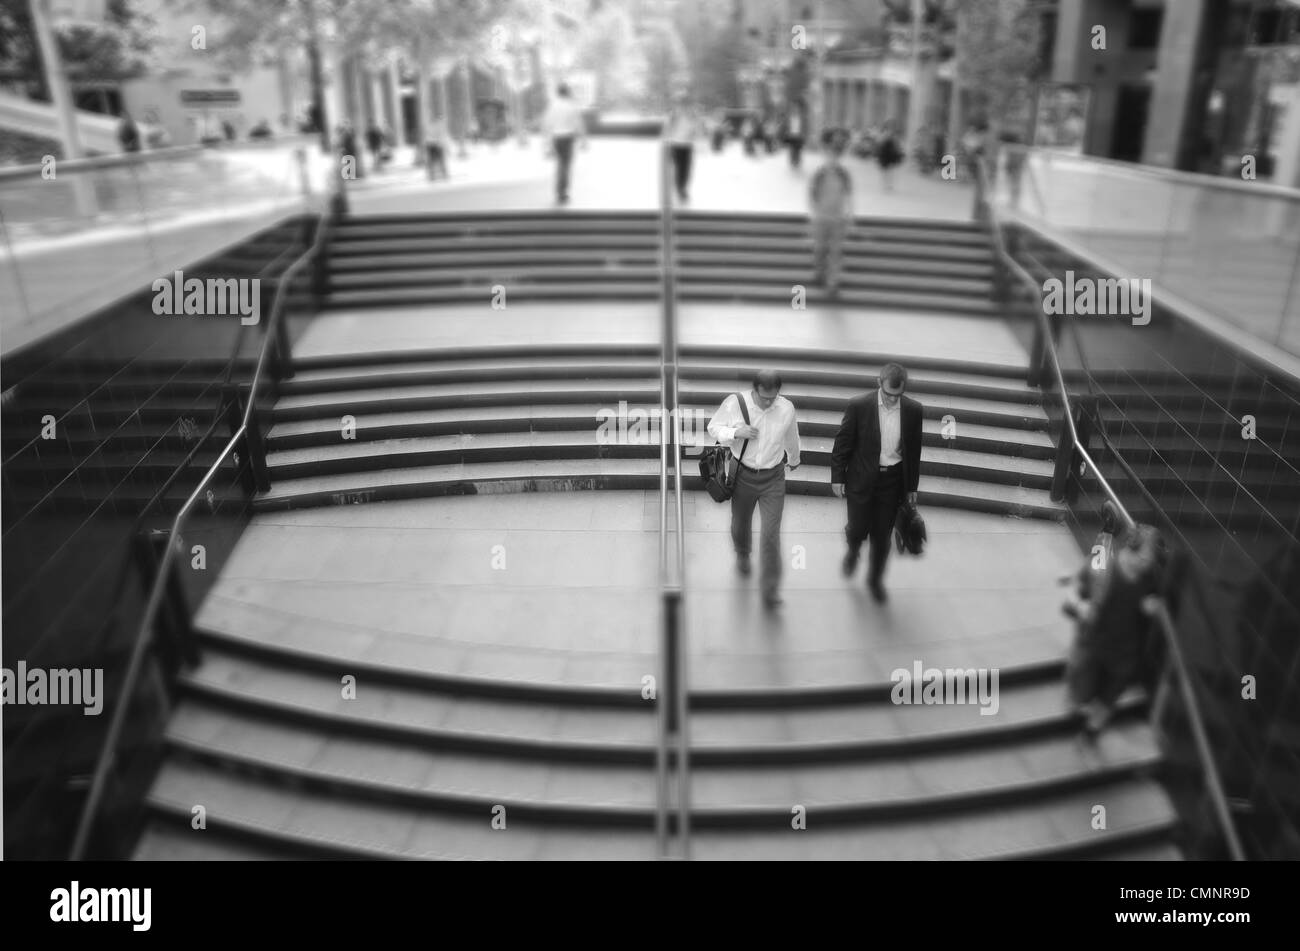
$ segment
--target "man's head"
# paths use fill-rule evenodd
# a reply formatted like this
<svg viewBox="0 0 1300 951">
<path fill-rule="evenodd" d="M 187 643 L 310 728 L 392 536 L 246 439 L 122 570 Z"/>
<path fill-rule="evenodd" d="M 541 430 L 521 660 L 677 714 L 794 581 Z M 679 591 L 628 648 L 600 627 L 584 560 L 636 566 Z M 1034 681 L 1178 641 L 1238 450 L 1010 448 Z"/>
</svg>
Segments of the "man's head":
<svg viewBox="0 0 1300 951">
<path fill-rule="evenodd" d="M 752 380 L 754 401 L 761 408 L 765 410 L 771 407 L 779 393 L 782 386 L 781 376 L 776 371 L 768 369 L 755 371 Z"/>
<path fill-rule="evenodd" d="M 847 148 L 848 140 L 848 134 L 847 130 L 841 128 L 838 128 L 827 131 L 825 142 L 829 155 L 835 158 L 841 157 Z"/>
<path fill-rule="evenodd" d="M 906 389 L 907 377 L 907 370 L 900 364 L 891 362 L 885 365 L 881 371 L 878 382 L 881 404 L 891 409 L 899 404 Z"/>
</svg>

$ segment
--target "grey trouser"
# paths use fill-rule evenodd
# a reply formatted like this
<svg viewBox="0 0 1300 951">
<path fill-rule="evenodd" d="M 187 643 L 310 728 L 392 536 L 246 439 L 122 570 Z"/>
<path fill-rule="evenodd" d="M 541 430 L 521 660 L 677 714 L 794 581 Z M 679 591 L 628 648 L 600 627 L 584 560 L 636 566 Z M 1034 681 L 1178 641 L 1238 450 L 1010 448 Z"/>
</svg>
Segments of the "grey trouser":
<svg viewBox="0 0 1300 951">
<path fill-rule="evenodd" d="M 736 554 L 751 554 L 753 512 L 756 504 L 760 510 L 761 536 L 760 585 L 765 595 L 775 595 L 782 572 L 782 556 L 780 530 L 785 498 L 785 466 L 781 465 L 764 472 L 756 472 L 740 465 L 731 505 L 732 509 L 731 533 Z"/>
<path fill-rule="evenodd" d="M 814 247 L 814 269 L 823 275 L 828 286 L 838 284 L 841 275 L 843 246 L 847 229 L 843 219 L 836 217 L 823 217 L 819 216 L 812 219 L 812 228 Z"/>
</svg>

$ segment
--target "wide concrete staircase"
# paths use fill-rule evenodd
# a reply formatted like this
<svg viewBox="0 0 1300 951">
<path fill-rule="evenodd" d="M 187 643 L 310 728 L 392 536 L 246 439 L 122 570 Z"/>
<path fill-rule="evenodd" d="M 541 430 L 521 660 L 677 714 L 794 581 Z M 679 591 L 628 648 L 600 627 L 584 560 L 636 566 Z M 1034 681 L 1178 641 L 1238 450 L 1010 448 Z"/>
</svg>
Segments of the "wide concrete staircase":
<svg viewBox="0 0 1300 951">
<path fill-rule="evenodd" d="M 166 731 L 167 756 L 147 801 L 149 819 L 136 858 L 654 858 L 656 714 L 641 696 L 635 665 L 586 665 L 560 651 L 468 656 L 388 640 L 360 659 L 346 637 L 289 638 L 281 618 L 251 610 L 200 626 L 205 660 L 181 681 L 182 702 Z M 1063 706 L 1063 652 L 1055 647 L 1002 662 L 1000 713 L 984 718 L 972 707 L 896 707 L 887 680 L 750 676 L 721 662 L 690 691 L 692 847 L 697 858 L 1179 858 L 1179 819 L 1157 779 L 1161 763 L 1140 697 L 1127 702 L 1115 728 L 1090 752 Z M 260 512 L 463 495 L 584 490 L 657 491 L 658 442 L 608 439 L 610 414 L 659 404 L 657 352 L 596 341 L 587 346 L 489 347 L 300 359 L 281 392 L 266 439 L 272 488 L 254 501 Z M 652 217 L 567 215 L 345 220 L 331 248 L 332 282 L 327 307 L 355 309 L 364 323 L 366 307 L 463 301 L 488 302 L 493 284 L 506 282 L 510 301 L 657 295 L 657 238 Z M 1003 523 L 1008 517 L 1043 526 L 1066 515 L 1048 496 L 1054 450 L 1039 395 L 1023 383 L 1024 367 L 953 358 L 910 362 L 910 392 L 926 405 L 921 505 Z M 727 394 L 744 388 L 754 363 L 779 366 L 801 421 L 805 464 L 788 481 L 789 493 L 829 497 L 829 455 L 846 398 L 872 386 L 885 354 L 696 345 L 682 348 L 680 399 L 702 424 Z M 990 254 L 979 231 L 913 222 L 862 222 L 852 246 L 845 303 L 908 308 L 997 319 L 988 292 Z M 680 286 L 685 297 L 788 302 L 805 264 L 793 219 L 683 217 Z M 1093 804 L 1105 803 L 1110 821 L 1103 835 L 1088 823 Z M 344 673 L 366 685 L 353 700 L 339 696 Z M 1061 619 L 1023 618 L 1007 611 L 1008 631 Z M 792 832 L 792 802 L 807 809 L 808 830 Z M 476 625 L 509 624 L 485 602 Z M 206 809 L 206 832 L 190 827 L 195 803 Z M 508 809 L 508 831 L 492 828 L 494 808 Z M 594 624 L 575 600 L 571 624 Z"/>
<path fill-rule="evenodd" d="M 658 216 L 648 213 L 521 213 L 462 216 L 366 216 L 342 221 L 330 245 L 330 292 L 325 307 L 336 308 L 493 301 L 495 287 L 505 288 L 505 303 L 551 300 L 659 299 L 661 246 Z M 984 234 L 971 224 L 890 219 L 861 219 L 848 234 L 840 299 L 846 305 L 993 315 L 989 294 L 994 262 Z M 791 215 L 722 215 L 687 213 L 679 216 L 676 237 L 678 293 L 681 299 L 746 300 L 790 304 L 794 285 L 805 286 L 807 302 L 824 301 L 826 292 L 811 283 L 807 220 Z"/>
</svg>

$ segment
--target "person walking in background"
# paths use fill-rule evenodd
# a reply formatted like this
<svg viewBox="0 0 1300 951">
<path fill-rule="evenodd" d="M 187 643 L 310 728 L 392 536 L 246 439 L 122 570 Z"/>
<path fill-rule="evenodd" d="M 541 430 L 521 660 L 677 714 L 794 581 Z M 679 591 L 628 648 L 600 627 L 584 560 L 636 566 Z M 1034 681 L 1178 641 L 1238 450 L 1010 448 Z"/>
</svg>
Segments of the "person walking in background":
<svg viewBox="0 0 1300 951">
<path fill-rule="evenodd" d="M 769 112 L 762 124 L 762 135 L 765 152 L 770 155 L 776 151 L 778 138 L 780 130 L 780 124 L 775 113 Z"/>
<path fill-rule="evenodd" d="M 384 136 L 382 130 L 376 121 L 372 119 L 368 125 L 365 134 L 367 147 L 372 157 L 372 166 L 376 172 L 382 171 L 383 162 Z"/>
<path fill-rule="evenodd" d="M 128 112 L 123 111 L 117 127 L 117 134 L 118 140 L 124 152 L 128 153 L 139 152 L 141 148 L 141 135 L 138 127 Z"/>
<path fill-rule="evenodd" d="M 355 179 L 363 178 L 362 158 L 359 152 L 355 132 L 350 122 L 345 120 L 337 127 L 337 139 L 341 164 L 351 159 Z"/>
<path fill-rule="evenodd" d="M 842 565 L 844 577 L 851 577 L 857 566 L 862 543 L 869 540 L 868 588 L 877 602 L 886 601 L 883 578 L 898 512 L 905 498 L 915 505 L 919 478 L 922 438 L 923 406 L 918 401 L 904 396 L 908 371 L 896 362 L 882 367 L 876 391 L 851 398 L 833 445 L 831 464 L 832 493 L 847 500 L 846 553 Z"/>
<path fill-rule="evenodd" d="M 571 167 L 575 142 L 583 135 L 583 118 L 580 110 L 573 100 L 568 84 L 560 84 L 557 89 L 557 97 L 550 105 L 546 114 L 546 129 L 556 161 L 556 197 L 558 204 L 568 204 Z"/>
<path fill-rule="evenodd" d="M 853 206 L 852 179 L 841 160 L 847 141 L 847 133 L 844 129 L 828 130 L 826 135 L 827 155 L 825 162 L 817 169 L 812 178 L 809 191 L 814 258 L 815 282 L 824 285 L 832 298 L 837 295 L 841 276 L 843 245 L 848 228 L 852 222 Z"/>
<path fill-rule="evenodd" d="M 431 119 L 426 127 L 426 134 L 424 146 L 425 154 L 426 173 L 429 180 L 439 177 L 445 179 L 449 177 L 446 163 L 447 135 L 445 123 L 439 119 Z"/>
<path fill-rule="evenodd" d="M 754 507 L 759 507 L 761 519 L 761 554 L 760 589 L 765 607 L 772 610 L 782 603 L 778 591 L 782 568 L 780 533 L 785 497 L 786 465 L 793 471 L 800 465 L 800 440 L 795 409 L 789 400 L 779 395 L 782 384 L 781 376 L 773 370 L 759 370 L 753 375 L 751 392 L 728 395 L 708 424 L 707 430 L 714 439 L 731 449 L 731 457 L 737 465 L 735 487 L 731 502 L 731 533 L 739 573 L 746 577 L 751 574 L 752 524 Z"/>
<path fill-rule="evenodd" d="M 792 102 L 785 117 L 784 130 L 784 139 L 789 149 L 790 167 L 795 170 L 800 169 L 801 154 L 805 143 L 806 131 L 806 107 L 802 99 Z"/>
<path fill-rule="evenodd" d="M 740 130 L 745 155 L 750 156 L 755 156 L 755 142 L 758 132 L 758 125 L 756 119 L 753 115 L 746 114 L 742 120 Z"/>
<path fill-rule="evenodd" d="M 881 171 L 882 184 L 885 191 L 893 191 L 893 169 L 903 161 L 903 152 L 897 136 L 895 123 L 891 120 L 887 120 L 883 125 L 881 135 L 877 143 L 875 152 L 878 165 Z"/>
<path fill-rule="evenodd" d="M 686 95 L 680 93 L 675 99 L 665 126 L 665 142 L 669 150 L 674 170 L 674 185 L 680 202 L 689 202 L 689 187 L 693 161 L 694 141 L 700 131 L 700 117 Z"/>
</svg>

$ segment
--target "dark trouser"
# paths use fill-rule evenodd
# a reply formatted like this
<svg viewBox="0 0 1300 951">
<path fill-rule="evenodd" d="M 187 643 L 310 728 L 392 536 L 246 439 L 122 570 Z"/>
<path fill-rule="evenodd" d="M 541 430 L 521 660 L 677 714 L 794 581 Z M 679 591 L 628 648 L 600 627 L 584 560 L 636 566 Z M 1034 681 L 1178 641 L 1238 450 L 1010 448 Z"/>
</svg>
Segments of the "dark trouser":
<svg viewBox="0 0 1300 951">
<path fill-rule="evenodd" d="M 443 145 L 430 143 L 426 145 L 426 165 L 428 178 L 433 178 L 436 165 L 439 175 L 444 178 L 448 177 Z"/>
<path fill-rule="evenodd" d="M 689 145 L 671 145 L 671 155 L 675 173 L 675 187 L 679 198 L 686 200 L 690 179 L 693 154 L 693 147 Z"/>
<path fill-rule="evenodd" d="M 741 465 L 731 502 L 732 510 L 731 530 L 734 548 L 738 556 L 751 554 L 753 510 L 758 505 L 761 521 L 761 543 L 760 586 L 765 596 L 775 596 L 782 571 L 782 558 L 780 532 L 785 496 L 785 470 L 783 464 L 759 473 Z"/>
<path fill-rule="evenodd" d="M 553 139 L 553 144 L 557 159 L 556 182 L 556 194 L 558 200 L 565 201 L 568 197 L 570 174 L 574 142 L 574 136 L 559 136 Z"/>
<path fill-rule="evenodd" d="M 790 152 L 790 162 L 792 168 L 799 168 L 802 149 L 804 144 L 804 139 L 801 137 L 791 137 L 788 141 Z"/>
<path fill-rule="evenodd" d="M 869 560 L 868 581 L 879 582 L 882 578 L 892 542 L 892 533 L 900 506 L 904 497 L 903 468 L 900 464 L 889 469 L 880 469 L 873 490 L 867 493 L 846 492 L 848 523 L 846 527 L 846 537 L 850 553 L 857 555 L 863 542 L 869 539 Z"/>
</svg>

